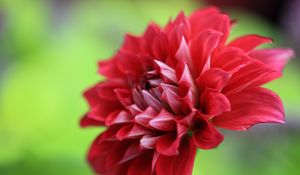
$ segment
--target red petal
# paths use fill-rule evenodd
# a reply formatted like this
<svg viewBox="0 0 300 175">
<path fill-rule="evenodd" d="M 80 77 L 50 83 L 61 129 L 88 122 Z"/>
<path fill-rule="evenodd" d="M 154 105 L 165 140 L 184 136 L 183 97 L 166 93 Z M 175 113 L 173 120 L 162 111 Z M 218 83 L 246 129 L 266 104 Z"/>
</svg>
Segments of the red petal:
<svg viewBox="0 0 300 175">
<path fill-rule="evenodd" d="M 112 113 L 107 117 L 106 122 L 105 121 L 106 126 L 109 126 L 114 124 L 118 124 L 127 123 L 131 122 L 132 117 L 129 112 L 122 110 L 124 111 L 116 111 Z"/>
<path fill-rule="evenodd" d="M 212 57 L 212 67 L 216 67 L 221 69 L 232 74 L 236 72 L 247 65 L 251 62 L 251 58 L 244 53 L 241 49 L 232 47 L 228 47 L 223 50 L 217 55 Z"/>
<path fill-rule="evenodd" d="M 136 104 L 133 104 L 127 107 L 127 108 L 133 116 L 138 114 L 142 112 L 142 108 L 141 110 Z"/>
<path fill-rule="evenodd" d="M 160 136 L 145 135 L 141 138 L 140 143 L 141 147 L 147 149 L 154 149 L 156 144 L 156 143 L 160 137 Z"/>
<path fill-rule="evenodd" d="M 104 101 L 100 101 L 102 102 L 97 105 L 98 106 L 93 107 L 89 113 L 89 115 L 93 117 L 94 118 L 106 118 L 110 113 L 121 110 L 124 108 L 119 104 L 114 102 Z"/>
<path fill-rule="evenodd" d="M 178 81 L 176 77 L 175 70 L 166 64 L 160 61 L 156 60 L 154 60 L 156 64 L 159 68 L 160 73 L 164 79 L 168 82 L 165 83 L 177 83 Z"/>
<path fill-rule="evenodd" d="M 126 34 L 125 37 L 124 42 L 122 46 L 122 49 L 133 52 L 134 53 L 139 53 L 141 50 L 141 38 L 139 37 L 134 36 L 130 34 Z"/>
<path fill-rule="evenodd" d="M 286 64 L 294 55 L 294 53 L 292 49 L 286 49 L 280 48 L 278 49 L 267 49 L 255 50 L 249 53 L 249 57 L 250 56 L 255 59 L 259 60 L 270 67 L 272 69 L 281 73 Z"/>
<path fill-rule="evenodd" d="M 170 51 L 173 57 L 176 53 L 182 41 L 182 38 L 186 38 L 185 39 L 188 43 L 190 39 L 190 33 L 191 27 L 189 22 L 182 11 L 180 13 L 174 22 L 170 22 L 167 26 L 165 30 L 168 35 L 170 47 L 171 48 Z M 173 64 L 171 65 L 176 65 L 174 64 Z"/>
<path fill-rule="evenodd" d="M 131 149 L 131 145 L 139 142 L 131 141 L 124 141 L 120 142 L 112 141 L 102 141 L 101 138 L 101 134 L 94 142 L 92 145 L 90 150 L 88 154 L 88 160 L 95 171 L 99 174 L 110 174 L 117 175 L 116 172 L 120 172 L 119 170 L 121 169 L 125 170 L 126 168 L 121 165 L 119 166 L 118 164 Z"/>
<path fill-rule="evenodd" d="M 147 28 L 143 36 L 143 49 L 145 53 L 152 53 L 152 48 L 154 40 L 157 37 L 160 32 L 160 30 L 159 26 L 154 23 L 151 23 Z"/>
<path fill-rule="evenodd" d="M 89 151 L 88 156 L 87 158 L 90 164 L 93 168 L 95 172 L 100 173 L 102 173 L 106 171 L 105 162 L 105 158 L 107 154 L 107 151 L 111 149 L 112 147 L 111 143 L 105 142 L 101 142 L 103 143 L 99 144 L 99 138 L 101 137 L 98 137 L 93 143 Z"/>
<path fill-rule="evenodd" d="M 251 64 L 249 64 L 241 69 L 232 76 L 228 84 L 223 90 L 224 93 L 228 95 L 231 94 L 237 93 L 241 91 L 246 88 L 255 87 L 262 85 L 275 79 L 281 76 L 281 73 L 275 71 L 271 69 L 267 66 L 260 62 L 255 60 L 253 60 Z"/>
<path fill-rule="evenodd" d="M 129 160 L 133 159 L 141 154 L 139 147 L 139 143 L 137 142 L 133 142 L 127 149 L 123 156 L 123 158 L 117 163 L 121 164 Z"/>
<path fill-rule="evenodd" d="M 174 91 L 173 91 L 169 88 L 165 88 L 161 97 L 166 103 L 167 104 L 169 105 L 173 112 L 176 112 L 174 113 L 178 114 L 182 112 L 182 101 Z"/>
<path fill-rule="evenodd" d="M 140 125 L 136 124 L 128 124 L 123 127 L 117 132 L 116 137 L 117 139 L 122 140 L 126 138 L 140 138 L 144 135 L 146 134 L 150 134 L 151 132 L 144 127 Z"/>
<path fill-rule="evenodd" d="M 211 7 L 210 8 L 202 9 L 195 12 L 190 16 L 190 21 L 192 28 L 192 35 L 194 36 L 200 32 L 207 29 L 212 29 L 220 32 L 223 34 L 221 43 L 224 44 L 229 34 L 230 28 L 230 19 L 228 15 L 220 13 L 220 12 L 217 8 Z"/>
<path fill-rule="evenodd" d="M 178 155 L 179 153 L 179 148 L 181 140 L 181 137 L 176 137 L 176 134 L 171 133 L 169 134 L 168 134 L 161 136 L 158 140 L 156 144 L 156 151 L 163 155 L 170 156 L 174 155 Z"/>
<path fill-rule="evenodd" d="M 130 165 L 129 170 L 128 168 L 128 173 L 123 172 L 123 174 L 132 175 L 151 175 L 152 173 L 152 165 L 153 153 L 151 152 L 147 152 L 138 157 L 134 159 Z"/>
<path fill-rule="evenodd" d="M 196 129 L 193 133 L 193 134 L 192 138 L 196 146 L 203 149 L 211 149 L 216 147 L 222 142 L 224 138 L 222 134 L 217 131 L 211 123 L 204 119 L 197 118 L 196 125 L 198 125 L 199 129 Z"/>
<path fill-rule="evenodd" d="M 189 68 L 184 62 L 181 62 L 177 65 L 176 70 L 176 75 L 179 80 L 179 84 L 182 83 L 187 83 L 191 88 L 195 89 L 195 83 L 193 77 Z"/>
<path fill-rule="evenodd" d="M 104 126 L 104 121 L 100 121 L 92 118 L 89 118 L 88 115 L 85 115 L 80 121 L 80 125 L 81 127 L 96 126 Z"/>
<path fill-rule="evenodd" d="M 201 95 L 200 104 L 201 105 L 203 105 L 205 114 L 207 114 L 211 116 L 215 116 L 223 113 L 224 112 L 230 111 L 231 108 L 230 103 L 226 96 L 223 94 L 219 92 L 208 90 L 207 90 Z"/>
<path fill-rule="evenodd" d="M 116 88 L 118 89 L 114 89 L 114 91 L 116 94 L 120 103 L 125 107 L 130 106 L 133 102 L 131 97 L 131 93 L 130 90 L 126 89 L 122 89 Z"/>
<path fill-rule="evenodd" d="M 210 89 L 215 89 L 213 90 L 219 91 L 223 89 L 227 84 L 230 79 L 231 75 L 231 74 L 221 69 L 217 68 L 212 68 L 203 73 L 201 76 L 196 79 L 197 83 L 197 85 L 203 89 L 206 87 Z"/>
<path fill-rule="evenodd" d="M 132 159 L 140 154 L 138 150 L 137 151 L 138 145 L 139 145 L 137 141 L 126 141 L 128 140 L 120 142 L 118 141 L 117 141 L 112 144 L 111 145 L 112 148 L 110 149 L 105 158 L 105 162 L 107 171 L 108 172 L 112 171 L 115 167 L 117 165 L 122 164 L 122 163 L 131 159 Z M 105 151 L 102 151 L 103 154 L 105 154 Z"/>
<path fill-rule="evenodd" d="M 190 26 L 191 28 L 190 24 L 183 11 L 181 11 L 178 15 L 174 21 L 170 21 L 168 25 L 165 28 L 166 33 L 171 33 L 176 27 L 180 27 L 181 28 L 181 32 L 182 36 L 183 37 L 187 39 L 191 38 L 190 37 Z"/>
<path fill-rule="evenodd" d="M 237 47 L 245 51 L 246 52 L 250 51 L 254 49 L 258 46 L 267 43 L 272 42 L 272 39 L 270 38 L 265 37 L 253 34 L 252 35 L 248 35 L 242 36 L 236 39 L 230 43 L 229 44 L 230 47 Z"/>
<path fill-rule="evenodd" d="M 117 88 L 126 88 L 125 83 L 124 81 L 116 80 L 108 80 L 110 81 L 105 81 L 98 84 L 96 88 L 97 88 L 97 92 L 100 98 L 108 100 L 118 100 L 116 93 L 113 91 Z"/>
<path fill-rule="evenodd" d="M 121 79 L 125 78 L 124 74 L 119 70 L 116 63 L 117 63 L 116 58 L 114 57 L 108 60 L 98 62 L 99 68 L 98 72 L 108 78 L 123 78 Z"/>
<path fill-rule="evenodd" d="M 181 143 L 179 154 L 176 156 L 169 156 L 159 155 L 158 159 L 156 163 L 156 169 L 157 175 L 191 175 L 193 169 L 195 156 L 196 154 L 196 147 L 194 144 L 191 140 L 186 138 Z"/>
<path fill-rule="evenodd" d="M 149 125 L 156 129 L 164 131 L 172 131 L 176 130 L 176 124 L 175 122 L 176 116 L 175 116 L 172 114 L 163 109 L 161 112 L 152 119 L 150 120 Z"/>
<path fill-rule="evenodd" d="M 178 89 L 178 95 L 186 100 L 189 104 L 194 105 L 196 100 L 197 92 L 197 88 L 194 81 L 194 78 L 193 78 L 189 68 L 185 63 L 180 62 L 177 66 L 176 69 L 176 73 L 179 80 Z"/>
<path fill-rule="evenodd" d="M 186 134 L 188 129 L 185 125 L 178 123 L 176 123 L 176 130 L 177 134 L 173 133 L 169 133 L 162 136 L 157 140 L 156 147 L 156 151 L 159 153 L 167 156 L 178 155 L 179 147 L 182 139 Z"/>
<path fill-rule="evenodd" d="M 93 107 L 97 105 L 101 100 L 97 91 L 97 85 L 94 86 L 86 90 L 83 94 L 83 95 L 89 104 L 90 107 Z"/>
<path fill-rule="evenodd" d="M 117 63 L 117 66 L 122 73 L 126 75 L 126 74 L 130 74 L 131 76 L 140 77 L 144 71 L 143 68 L 143 62 L 140 61 L 136 54 L 132 53 L 129 52 L 124 50 L 120 50 L 117 54 L 116 58 L 117 60 L 116 65 Z M 136 66 L 137 64 L 141 66 Z"/>
<path fill-rule="evenodd" d="M 91 108 L 91 109 L 82 120 L 81 123 L 81 125 L 85 127 L 89 125 L 90 123 L 90 126 L 100 125 L 104 123 L 109 115 L 114 112 L 116 111 L 120 111 L 122 108 L 120 105 L 120 104 L 113 102 L 113 103 L 110 101 L 106 101 L 102 100 L 95 106 Z"/>
<path fill-rule="evenodd" d="M 228 97 L 231 103 L 232 110 L 217 117 L 213 118 L 213 123 L 218 126 L 228 129 L 237 130 L 245 130 L 251 127 L 256 124 L 261 123 L 284 123 L 284 111 L 282 103 L 280 99 L 276 94 L 269 90 L 264 88 L 258 87 L 254 87 L 256 88 L 251 88 L 243 91 L 239 93 Z"/>
<path fill-rule="evenodd" d="M 117 132 L 125 125 L 113 125 L 109 127 L 101 134 L 101 141 L 100 139 L 99 143 L 103 141 L 115 141 L 117 140 L 116 137 Z"/>
<path fill-rule="evenodd" d="M 168 38 L 165 34 L 161 32 L 161 33 L 158 34 L 154 40 L 153 43 L 152 47 L 154 58 L 161 60 L 164 60 L 168 57 L 169 53 L 169 47 Z"/>
<path fill-rule="evenodd" d="M 192 60 L 189 49 L 189 47 L 184 37 L 183 36 L 179 47 L 175 55 L 176 59 L 181 62 L 184 62 L 188 65 L 189 69 L 190 69 L 194 72 L 195 71 L 191 69 L 194 69 L 193 63 Z"/>
<path fill-rule="evenodd" d="M 205 71 L 210 68 L 211 60 L 211 55 L 214 49 L 218 46 L 222 33 L 216 31 L 209 29 L 211 30 L 206 30 L 199 33 L 195 39 L 191 41 L 191 47 L 190 45 L 192 59 L 194 64 L 194 69 L 196 72 L 196 74 L 193 73 L 193 76 L 196 77 L 202 72 Z"/>
<path fill-rule="evenodd" d="M 136 89 L 132 89 L 132 97 L 135 105 L 136 105 L 141 109 L 145 109 L 147 108 L 147 104 L 144 99 L 141 93 Z"/>
<path fill-rule="evenodd" d="M 150 126 L 149 125 L 149 121 L 154 118 L 157 114 L 157 111 L 152 108 L 153 107 L 148 107 L 146 110 L 140 113 L 135 116 L 135 122 L 140 124 L 146 127 Z"/>
<path fill-rule="evenodd" d="M 149 93 L 148 91 L 144 90 L 142 90 L 142 94 L 146 103 L 154 109 L 158 111 L 160 111 L 163 107 L 162 103 L 156 98 Z"/>
</svg>

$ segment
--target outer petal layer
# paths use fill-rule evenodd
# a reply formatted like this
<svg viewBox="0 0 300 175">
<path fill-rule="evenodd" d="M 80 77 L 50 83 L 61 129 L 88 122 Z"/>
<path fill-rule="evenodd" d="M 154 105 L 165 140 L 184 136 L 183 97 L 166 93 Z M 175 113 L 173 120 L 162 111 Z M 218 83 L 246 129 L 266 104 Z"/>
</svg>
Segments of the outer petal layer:
<svg viewBox="0 0 300 175">
<path fill-rule="evenodd" d="M 264 88 L 258 87 L 254 87 L 256 88 L 251 88 L 243 91 L 239 93 L 228 97 L 231 103 L 232 110 L 217 117 L 213 118 L 213 123 L 217 126 L 227 129 L 236 130 L 245 130 L 251 127 L 256 124 L 263 123 L 284 123 L 284 109 L 282 103 L 280 99 L 276 94 L 269 90 Z"/>
<path fill-rule="evenodd" d="M 294 54 L 293 50 L 289 49 L 262 49 L 260 50 L 256 50 L 249 53 L 249 57 L 250 56 L 255 59 L 259 60 L 270 67 L 272 69 L 279 72 L 282 72 L 283 69 L 285 65 L 286 65 L 290 58 L 294 56 Z"/>
<path fill-rule="evenodd" d="M 232 47 L 237 47 L 245 51 L 246 52 L 250 51 L 254 49 L 258 46 L 262 44 L 272 42 L 272 39 L 270 38 L 265 37 L 257 35 L 251 34 L 253 35 L 246 35 L 238 38 L 233 41 L 228 45 Z"/>
<path fill-rule="evenodd" d="M 180 149 L 179 151 L 179 155 L 175 156 L 166 156 L 160 155 L 156 163 L 156 171 L 157 175 L 191 175 L 192 173 L 195 155 L 196 155 L 196 147 L 193 142 L 189 139 L 185 138 L 181 143 Z"/>
</svg>

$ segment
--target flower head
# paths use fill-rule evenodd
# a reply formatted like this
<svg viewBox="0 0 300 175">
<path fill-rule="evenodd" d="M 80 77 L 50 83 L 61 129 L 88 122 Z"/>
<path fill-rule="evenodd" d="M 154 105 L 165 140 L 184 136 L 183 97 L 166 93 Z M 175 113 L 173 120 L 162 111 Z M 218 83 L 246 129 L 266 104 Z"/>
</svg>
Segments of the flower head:
<svg viewBox="0 0 300 175">
<path fill-rule="evenodd" d="M 246 130 L 257 123 L 284 123 L 284 111 L 281 101 L 277 95 L 271 91 L 260 86 L 281 76 L 282 69 L 293 54 L 291 49 L 254 49 L 259 45 L 271 42 L 270 38 L 254 35 L 248 35 L 237 38 L 231 42 L 227 42 L 228 37 L 232 23 L 227 15 L 213 7 L 196 11 L 188 18 L 182 13 L 163 28 L 153 23 L 149 25 L 142 36 L 133 36 L 127 33 L 124 43 L 115 55 L 111 59 L 99 62 L 99 73 L 106 77 L 105 81 L 99 83 L 86 91 L 84 95 L 90 106 L 90 110 L 81 121 L 81 126 L 107 126 L 107 128 L 93 143 L 88 154 L 88 161 L 97 174 L 114 175 L 126 174 L 131 175 L 153 175 L 190 175 L 192 172 L 196 148 L 209 149 L 217 147 L 223 140 L 223 136 L 216 128 L 223 128 L 233 130 Z"/>
</svg>

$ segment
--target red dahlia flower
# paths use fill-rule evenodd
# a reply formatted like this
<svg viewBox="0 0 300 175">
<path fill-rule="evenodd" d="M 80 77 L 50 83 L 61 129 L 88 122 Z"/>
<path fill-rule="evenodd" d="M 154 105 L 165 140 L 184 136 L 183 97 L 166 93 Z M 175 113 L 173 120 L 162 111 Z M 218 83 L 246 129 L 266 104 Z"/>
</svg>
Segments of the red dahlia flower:
<svg viewBox="0 0 300 175">
<path fill-rule="evenodd" d="M 245 130 L 258 123 L 284 123 L 284 110 L 280 98 L 273 92 L 260 86 L 281 76 L 282 69 L 293 54 L 291 49 L 254 49 L 259 45 L 273 41 L 269 38 L 256 35 L 246 35 L 227 43 L 227 41 L 231 26 L 230 18 L 215 8 L 208 8 L 194 12 L 189 18 L 182 13 L 164 27 L 160 27 L 154 23 L 150 24 L 142 36 L 126 35 L 124 43 L 116 54 L 110 59 L 99 63 L 99 73 L 105 76 L 106 80 L 87 90 L 84 95 L 90 106 L 90 110 L 81 121 L 81 126 L 107 126 L 106 130 L 93 143 L 88 154 L 88 161 L 96 173 L 107 175 L 191 175 L 194 161 L 197 148 L 208 149 L 217 147 L 223 140 L 223 136 L 216 128 L 223 128 L 233 130 Z"/>
</svg>

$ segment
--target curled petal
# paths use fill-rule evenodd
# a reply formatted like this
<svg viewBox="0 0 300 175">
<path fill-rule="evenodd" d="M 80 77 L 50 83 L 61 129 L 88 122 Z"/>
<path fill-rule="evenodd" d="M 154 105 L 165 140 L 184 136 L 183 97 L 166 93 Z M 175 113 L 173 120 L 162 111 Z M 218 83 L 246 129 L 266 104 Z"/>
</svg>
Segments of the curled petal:
<svg viewBox="0 0 300 175">
<path fill-rule="evenodd" d="M 196 126 L 197 124 L 199 129 L 196 129 L 193 133 L 192 138 L 196 146 L 203 149 L 211 149 L 216 147 L 222 142 L 224 138 L 222 134 L 218 131 L 215 128 L 212 124 L 205 119 L 198 118 L 196 122 Z"/>
<path fill-rule="evenodd" d="M 176 76 L 177 76 L 179 80 L 179 84 L 182 83 L 186 83 L 191 87 L 194 89 L 195 89 L 195 86 L 194 79 L 188 66 L 188 65 L 183 62 L 180 62 L 176 68 Z"/>
<path fill-rule="evenodd" d="M 187 128 L 185 125 L 178 123 L 176 125 L 177 134 L 173 133 L 169 133 L 162 136 L 157 140 L 156 147 L 157 152 L 161 153 L 160 154 L 168 156 L 177 155 L 179 154 L 179 147 L 183 138 L 186 134 L 187 132 Z"/>
<path fill-rule="evenodd" d="M 175 92 L 168 88 L 164 90 L 162 94 L 162 100 L 163 100 L 169 105 L 173 112 L 175 112 L 177 114 L 182 112 L 182 101 Z"/>
<path fill-rule="evenodd" d="M 218 91 L 220 91 L 226 86 L 230 79 L 231 75 L 231 74 L 219 68 L 212 68 L 203 73 L 203 74 L 196 79 L 197 85 L 202 89 L 206 88 L 204 87 Z"/>
<path fill-rule="evenodd" d="M 167 80 L 169 80 L 169 82 L 173 83 L 177 83 L 178 81 L 176 77 L 175 70 L 166 64 L 160 61 L 156 60 L 155 61 L 156 65 L 160 68 L 160 72 L 163 77 Z"/>
<path fill-rule="evenodd" d="M 228 97 L 229 101 L 231 102 L 231 106 L 232 110 L 217 117 L 213 118 L 213 123 L 218 126 L 223 128 L 235 130 L 245 130 L 251 127 L 256 124 L 263 123 L 284 123 L 284 109 L 282 103 L 280 99 L 276 94 L 269 90 L 264 88 L 258 87 L 254 87 Z"/>
<path fill-rule="evenodd" d="M 118 124 L 127 123 L 131 122 L 132 117 L 129 112 L 125 111 L 116 111 L 112 113 L 107 117 L 105 124 L 107 126 L 113 125 L 114 124 Z"/>
<path fill-rule="evenodd" d="M 162 108 L 163 107 L 161 102 L 156 98 L 149 93 L 148 91 L 144 90 L 142 90 L 142 94 L 146 103 L 154 109 L 158 111 L 160 111 Z"/>
<path fill-rule="evenodd" d="M 177 86 L 163 83 L 159 85 L 161 86 L 160 87 L 163 91 L 170 90 L 176 93 L 178 93 L 178 87 Z"/>
<path fill-rule="evenodd" d="M 134 104 L 135 104 L 141 109 L 146 109 L 147 105 L 146 101 L 144 99 L 142 94 L 136 89 L 132 89 L 132 97 Z"/>
<path fill-rule="evenodd" d="M 179 80 L 178 87 L 178 95 L 183 98 L 187 100 L 187 102 L 191 104 L 192 105 L 194 105 L 196 101 L 197 92 L 197 88 L 194 81 L 194 78 L 193 78 L 189 68 L 187 65 L 181 62 L 182 63 L 179 63 L 176 70 L 178 71 L 176 73 Z"/>
<path fill-rule="evenodd" d="M 156 145 L 156 149 L 160 154 L 168 156 L 177 155 L 179 154 L 179 150 L 178 149 L 180 145 L 181 139 L 181 137 L 176 137 L 176 134 L 170 133 L 171 134 L 166 134 L 160 137 L 157 142 Z"/>
<path fill-rule="evenodd" d="M 149 124 L 154 128 L 159 129 L 157 130 L 168 131 L 172 131 L 176 130 L 176 125 L 175 121 L 176 117 L 172 114 L 163 109 L 159 114 L 152 119 L 150 120 Z"/>
<path fill-rule="evenodd" d="M 136 122 L 144 126 L 145 127 L 149 127 L 149 121 L 154 118 L 157 114 L 157 111 L 152 108 L 153 107 L 148 107 L 146 110 L 140 113 L 135 116 L 135 122 Z"/>
<path fill-rule="evenodd" d="M 140 143 L 141 147 L 147 149 L 154 149 L 157 141 L 159 140 L 160 136 L 146 135 L 145 135 L 141 138 Z"/>
<path fill-rule="evenodd" d="M 196 98 L 197 94 L 196 96 L 197 91 L 191 87 L 190 87 L 188 83 L 184 82 L 179 84 L 179 88 L 178 89 L 179 95 L 186 104 L 191 108 L 193 108 L 193 107 L 196 103 L 197 99 Z"/>
<path fill-rule="evenodd" d="M 142 112 L 142 108 L 141 110 L 136 104 L 133 104 L 127 107 L 127 108 L 130 112 L 132 115 L 136 115 Z"/>
<path fill-rule="evenodd" d="M 230 43 L 229 44 L 230 47 L 237 47 L 245 51 L 246 52 L 250 51 L 254 49 L 260 45 L 263 44 L 272 42 L 272 39 L 270 38 L 257 35 L 251 34 L 253 35 L 247 35 L 240 37 L 236 39 Z"/>
<path fill-rule="evenodd" d="M 196 77 L 202 72 L 204 72 L 211 67 L 211 55 L 215 48 L 216 49 L 219 43 L 222 33 L 219 32 L 214 30 L 209 29 L 204 31 L 200 32 L 195 39 L 191 41 L 191 47 L 190 45 L 192 59 L 194 64 L 194 70 L 197 72 L 192 72 L 194 77 Z"/>
<path fill-rule="evenodd" d="M 201 95 L 200 103 L 204 106 L 203 112 L 204 110 L 205 114 L 207 114 L 211 116 L 215 116 L 231 110 L 231 106 L 229 101 L 227 97 L 223 94 L 219 92 L 207 90 Z"/>
<path fill-rule="evenodd" d="M 142 126 L 137 124 L 128 124 L 123 127 L 117 132 L 116 137 L 117 139 L 122 140 L 126 138 L 134 138 L 139 137 L 137 138 L 141 137 L 146 134 L 150 134 L 151 132 L 149 130 Z"/>
</svg>

